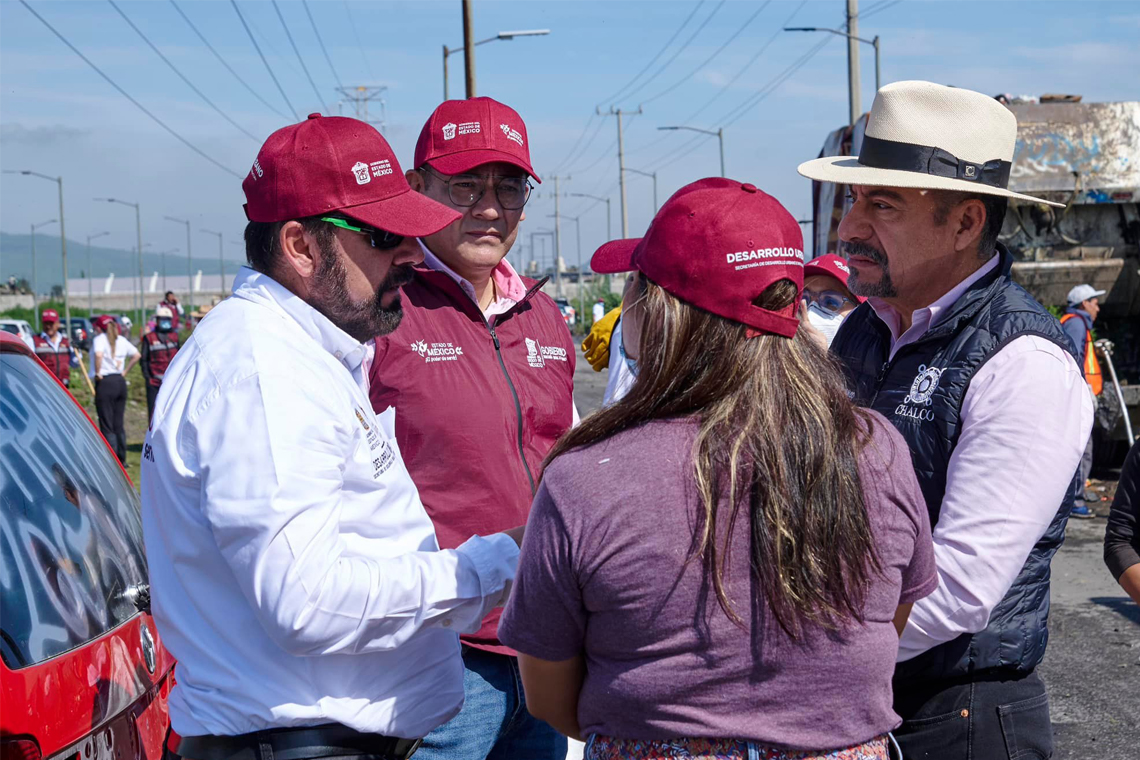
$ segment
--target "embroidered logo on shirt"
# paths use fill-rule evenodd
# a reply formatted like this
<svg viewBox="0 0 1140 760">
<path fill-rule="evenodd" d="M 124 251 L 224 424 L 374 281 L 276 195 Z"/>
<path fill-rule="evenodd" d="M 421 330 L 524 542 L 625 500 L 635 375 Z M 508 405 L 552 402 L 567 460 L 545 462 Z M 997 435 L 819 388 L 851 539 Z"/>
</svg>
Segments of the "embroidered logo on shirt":
<svg viewBox="0 0 1140 760">
<path fill-rule="evenodd" d="M 500 128 L 508 140 L 517 143 L 520 147 L 524 145 L 524 141 L 520 132 L 514 129 L 507 124 L 501 122 Z"/>
<path fill-rule="evenodd" d="M 450 122 L 442 126 L 442 132 L 444 140 L 452 140 L 456 135 L 457 124 Z"/>
<path fill-rule="evenodd" d="M 928 408 L 932 403 L 932 398 L 944 369 L 920 365 L 918 373 L 911 385 L 910 390 L 903 402 L 896 407 L 894 414 L 919 421 L 930 421 L 934 419 L 933 412 Z"/>
<path fill-rule="evenodd" d="M 531 367 L 539 368 L 544 367 L 547 361 L 567 361 L 567 353 L 565 349 L 558 347 L 543 346 L 536 340 L 525 338 L 528 362 Z"/>
<path fill-rule="evenodd" d="M 371 180 L 368 165 L 362 161 L 358 161 L 351 168 L 357 184 L 360 185 L 368 184 Z"/>
<path fill-rule="evenodd" d="M 422 357 L 426 363 L 449 361 L 456 361 L 463 356 L 463 348 L 448 342 L 437 342 L 429 343 L 421 340 L 410 344 L 412 351 Z"/>
</svg>

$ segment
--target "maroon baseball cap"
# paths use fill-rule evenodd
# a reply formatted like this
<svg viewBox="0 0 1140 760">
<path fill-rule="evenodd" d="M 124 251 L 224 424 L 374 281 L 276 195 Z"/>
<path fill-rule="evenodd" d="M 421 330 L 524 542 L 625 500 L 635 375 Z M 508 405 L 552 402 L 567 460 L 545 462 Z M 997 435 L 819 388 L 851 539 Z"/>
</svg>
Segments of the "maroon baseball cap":
<svg viewBox="0 0 1140 760">
<path fill-rule="evenodd" d="M 798 297 L 787 308 L 772 312 L 755 306 L 754 301 L 768 286 L 784 278 L 792 281 L 801 295 L 804 275 L 802 232 L 794 217 L 775 199 L 753 185 L 722 178 L 705 178 L 681 188 L 661 207 L 643 238 L 612 241 L 601 246 L 592 257 L 591 266 L 595 272 L 606 274 L 638 270 L 674 296 L 690 304 L 750 327 L 749 336 L 765 332 L 793 338 L 799 323 L 795 313 L 800 301 Z"/>
<path fill-rule="evenodd" d="M 537 182 L 542 182 L 531 167 L 528 138 L 525 123 L 515 110 L 487 96 L 463 100 L 448 100 L 437 107 L 424 126 L 417 141 L 414 157 L 414 169 L 428 163 L 439 172 L 449 175 L 465 173 L 480 165 L 495 162 L 506 162 L 522 169 Z"/>
<path fill-rule="evenodd" d="M 346 117 L 325 117 L 313 112 L 305 121 L 285 127 L 275 132 L 266 140 L 242 185 L 247 201 L 244 207 L 248 219 L 257 222 L 278 222 L 335 212 L 339 212 L 367 225 L 401 235 L 418 237 L 435 233 L 460 218 L 460 214 L 411 190 L 392 150 L 382 135 L 373 127 L 362 121 Z"/>
<path fill-rule="evenodd" d="M 55 322 L 59 321 L 59 315 L 57 311 L 53 309 L 43 309 L 41 316 L 41 320 L 44 322 Z"/>
<path fill-rule="evenodd" d="M 846 260 L 835 254 L 827 254 L 807 262 L 804 267 L 804 275 L 805 279 L 810 276 L 817 275 L 823 275 L 830 276 L 838 280 L 844 287 L 849 289 L 848 280 L 850 269 Z M 855 295 L 856 300 L 860 303 L 865 302 L 865 298 Z"/>
</svg>

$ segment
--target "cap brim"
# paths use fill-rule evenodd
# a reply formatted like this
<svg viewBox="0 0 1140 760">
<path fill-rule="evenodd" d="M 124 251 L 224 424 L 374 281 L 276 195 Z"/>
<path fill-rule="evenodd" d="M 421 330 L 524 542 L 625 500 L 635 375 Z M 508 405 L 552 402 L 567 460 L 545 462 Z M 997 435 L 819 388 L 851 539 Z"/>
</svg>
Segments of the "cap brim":
<svg viewBox="0 0 1140 760">
<path fill-rule="evenodd" d="M 839 184 L 960 191 L 999 196 L 1063 208 L 1064 204 L 1054 202 L 987 185 L 954 178 L 942 177 L 918 172 L 870 167 L 859 163 L 857 157 L 841 156 L 818 158 L 802 163 L 796 168 L 799 174 L 810 179 Z"/>
<path fill-rule="evenodd" d="M 621 239 L 608 242 L 597 249 L 591 258 L 590 266 L 593 271 L 600 274 L 615 274 L 633 271 L 637 268 L 633 263 L 634 253 L 643 239 L 635 238 L 633 239 Z"/>
<path fill-rule="evenodd" d="M 531 166 L 516 156 L 511 154 L 491 149 L 474 149 L 429 159 L 425 162 L 441 173 L 448 175 L 461 174 L 472 170 L 479 166 L 490 163 L 502 162 L 510 164 L 523 170 L 533 179 L 541 185 L 541 180 L 536 174 Z"/>
<path fill-rule="evenodd" d="M 421 237 L 435 233 L 461 218 L 461 214 L 409 188 L 401 194 L 370 203 L 339 209 L 344 214 L 369 226 L 379 228 L 399 235 Z"/>
</svg>

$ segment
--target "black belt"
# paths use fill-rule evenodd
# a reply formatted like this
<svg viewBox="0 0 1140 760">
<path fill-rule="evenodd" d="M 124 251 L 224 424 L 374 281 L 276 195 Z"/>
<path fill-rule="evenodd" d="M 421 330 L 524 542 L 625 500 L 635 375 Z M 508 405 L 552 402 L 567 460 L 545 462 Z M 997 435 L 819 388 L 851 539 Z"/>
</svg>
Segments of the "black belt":
<svg viewBox="0 0 1140 760">
<path fill-rule="evenodd" d="M 310 727 L 273 729 L 233 736 L 206 735 L 181 737 L 175 750 L 176 754 L 188 760 L 305 760 L 317 758 L 358 755 L 371 755 L 389 760 L 404 760 L 411 757 L 422 743 L 422 739 L 406 739 L 362 733 L 338 724 Z"/>
</svg>

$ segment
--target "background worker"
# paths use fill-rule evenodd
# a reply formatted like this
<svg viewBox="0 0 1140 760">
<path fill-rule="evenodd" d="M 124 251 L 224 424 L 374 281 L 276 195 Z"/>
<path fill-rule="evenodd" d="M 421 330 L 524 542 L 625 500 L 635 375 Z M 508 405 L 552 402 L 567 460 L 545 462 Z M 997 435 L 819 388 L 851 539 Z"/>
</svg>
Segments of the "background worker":
<svg viewBox="0 0 1140 760">
<path fill-rule="evenodd" d="M 530 192 L 530 180 L 539 181 L 530 164 L 529 135 L 518 112 L 492 99 L 485 97 L 441 103 L 422 128 L 408 180 L 414 190 L 454 211 L 458 219 L 439 231 L 420 238 L 424 260 L 404 287 L 404 318 L 393 333 L 376 337 L 369 396 L 377 414 L 394 407 L 398 445 L 443 547 L 455 547 L 472 535 L 509 528 L 526 522 L 544 456 L 576 419 L 573 398 L 574 348 L 556 303 L 541 291 L 543 283 L 520 277 L 505 258 L 516 239 Z M 526 711 L 514 652 L 497 640 L 498 609 L 490 614 L 479 631 L 463 636 L 466 701 L 459 715 L 427 736 L 416 760 L 481 760 L 485 758 L 563 760 L 567 740 Z"/>
<path fill-rule="evenodd" d="M 174 327 L 174 312 L 167 306 L 160 304 L 155 311 L 155 329 L 144 334 L 141 347 L 141 369 L 146 380 L 148 423 L 152 420 L 154 405 L 165 373 L 180 346 L 180 339 Z"/>
<path fill-rule="evenodd" d="M 102 322 L 103 333 L 96 336 L 91 349 L 95 372 L 95 401 L 100 431 L 111 446 L 121 463 L 126 464 L 126 438 L 124 417 L 127 399 L 127 383 L 125 377 L 139 360 L 140 352 L 126 337 L 120 335 L 118 322 L 111 318 L 104 318 Z"/>
<path fill-rule="evenodd" d="M 829 347 L 843 321 L 864 299 L 851 293 L 847 286 L 850 269 L 846 261 L 835 253 L 815 258 L 804 265 L 804 301 L 808 323 L 823 335 Z"/>
<path fill-rule="evenodd" d="M 1073 344 L 1078 365 L 1083 368 L 1085 379 L 1096 404 L 1103 389 L 1103 376 L 1092 340 L 1092 328 L 1099 311 L 1099 298 L 1107 291 L 1097 290 L 1088 284 L 1080 284 L 1071 289 L 1067 298 L 1068 305 L 1066 312 L 1060 319 L 1062 328 Z M 1074 505 L 1071 513 L 1074 518 L 1090 519 L 1096 516 L 1087 506 L 1087 501 L 1099 501 L 1099 497 L 1088 489 L 1093 460 L 1093 442 L 1091 434 L 1082 455 L 1079 478 L 1074 483 Z"/>
<path fill-rule="evenodd" d="M 1111 573 L 1136 604 L 1140 605 L 1140 441 L 1136 441 L 1130 450 L 1122 468 L 1115 496 L 1108 519 L 1104 548 L 1104 559 Z"/>
<path fill-rule="evenodd" d="M 176 295 L 173 291 L 167 291 L 164 295 L 164 299 L 157 305 L 160 307 L 165 307 L 171 310 L 173 329 L 178 330 L 183 317 L 185 313 L 183 308 Z"/>
<path fill-rule="evenodd" d="M 44 309 L 41 315 L 42 333 L 33 336 L 34 349 L 38 358 L 46 365 L 65 387 L 69 386 L 70 368 L 79 366 L 78 355 L 69 340 L 59 328 L 59 314 L 53 309 Z"/>
<path fill-rule="evenodd" d="M 142 512 L 156 624 L 180 671 L 169 701 L 172 729 L 182 738 L 171 750 L 185 758 L 404 760 L 415 750 L 419 738 L 458 712 L 464 696 L 458 632 L 476 629 L 488 610 L 504 601 L 513 580 L 522 530 L 473 534 L 457 549 L 442 551 L 393 438 L 393 412 L 374 416 L 367 399 L 369 340 L 396 327 L 403 313 L 399 289 L 422 256 L 413 236 L 437 232 L 457 214 L 409 190 L 392 150 L 374 127 L 355 119 L 314 115 L 270 135 L 242 185 L 247 201 L 246 253 L 249 264 L 235 278 L 232 294 L 200 322 L 169 368 L 158 399 L 142 462 Z"/>
</svg>

